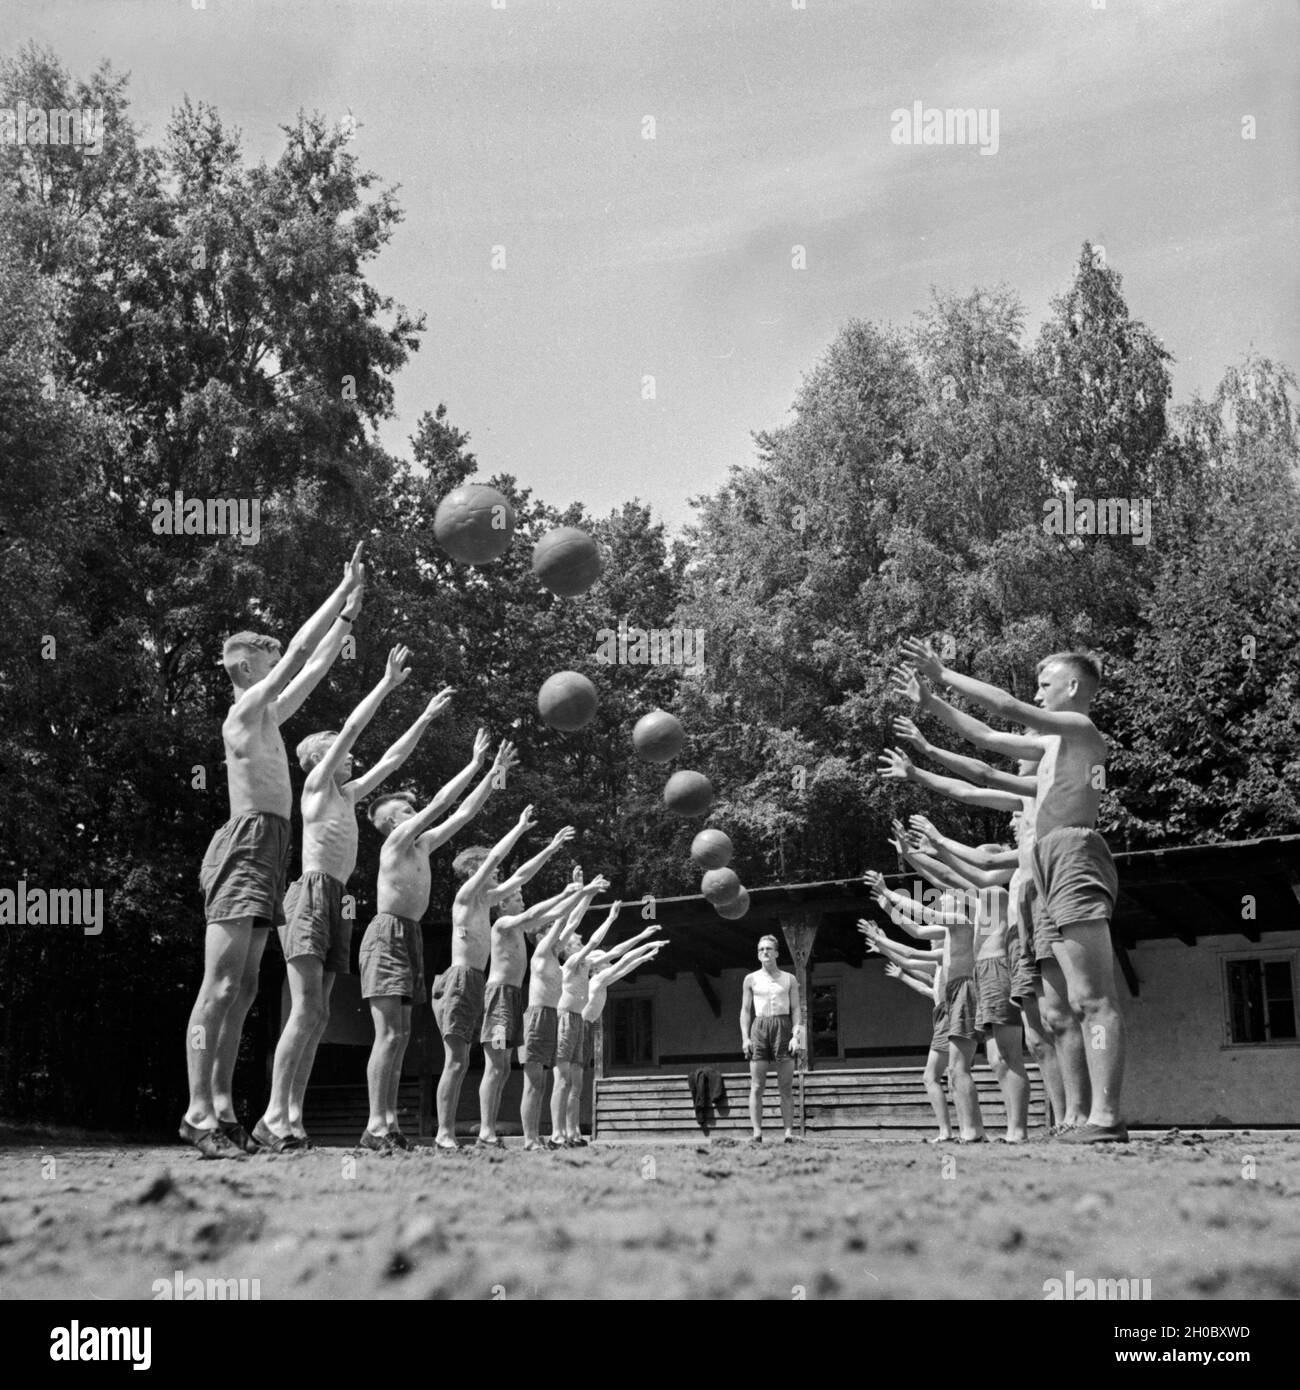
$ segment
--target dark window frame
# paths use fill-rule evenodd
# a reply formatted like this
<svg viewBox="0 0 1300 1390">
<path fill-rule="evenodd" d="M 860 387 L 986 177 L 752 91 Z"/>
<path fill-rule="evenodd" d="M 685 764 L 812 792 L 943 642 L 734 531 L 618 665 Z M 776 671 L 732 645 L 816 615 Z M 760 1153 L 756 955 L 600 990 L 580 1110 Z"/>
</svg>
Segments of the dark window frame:
<svg viewBox="0 0 1300 1390">
<path fill-rule="evenodd" d="M 609 994 L 603 1019 L 606 1051 L 606 1070 L 633 1072 L 643 1068 L 657 1068 L 659 1064 L 659 1034 L 655 991 L 644 988 Z M 615 1030 L 614 1025 L 615 1011 L 631 1003 L 644 1001 L 648 1006 L 649 1030 L 649 1057 L 645 1060 L 622 1062 L 615 1060 Z"/>
<path fill-rule="evenodd" d="M 1220 957 L 1220 985 L 1222 994 L 1224 1029 L 1224 1047 L 1234 1049 L 1272 1049 L 1300 1047 L 1300 991 L 1297 987 L 1297 953 L 1293 950 L 1228 951 Z M 1235 997 L 1233 988 L 1234 966 L 1253 963 L 1259 967 L 1260 1002 L 1265 1036 L 1257 1039 L 1236 1037 Z M 1292 1036 L 1276 1038 L 1267 1036 L 1270 1024 L 1268 1007 L 1270 996 L 1266 993 L 1267 965 L 1285 963 L 1290 987 L 1290 1000 L 1294 1032 Z"/>
</svg>

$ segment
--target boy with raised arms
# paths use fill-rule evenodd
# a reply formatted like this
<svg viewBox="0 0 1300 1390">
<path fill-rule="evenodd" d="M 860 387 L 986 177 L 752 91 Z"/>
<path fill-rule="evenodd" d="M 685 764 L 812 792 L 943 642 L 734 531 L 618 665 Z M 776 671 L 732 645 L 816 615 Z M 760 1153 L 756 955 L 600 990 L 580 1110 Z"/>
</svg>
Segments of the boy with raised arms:
<svg viewBox="0 0 1300 1390">
<path fill-rule="evenodd" d="M 566 825 L 546 847 L 495 889 L 500 904 L 491 926 L 490 970 L 485 987 L 484 1014 L 480 1038 L 484 1053 L 484 1074 L 480 1089 L 480 1131 L 478 1145 L 503 1147 L 495 1128 L 504 1086 L 509 1073 L 509 1052 L 523 1042 L 524 1011 L 522 989 L 527 960 L 525 937 L 566 916 L 582 885 L 570 882 L 559 894 L 525 909 L 521 890 L 563 845 L 572 840 L 575 831 Z"/>
<path fill-rule="evenodd" d="M 457 1149 L 454 1127 L 471 1044 L 479 1037 L 485 1013 L 486 975 L 492 952 L 491 910 L 513 892 L 518 883 L 500 884 L 497 878 L 499 867 L 525 832 L 537 823 L 532 805 L 526 807 L 515 826 L 490 849 L 475 845 L 458 854 L 452 865 L 455 876 L 461 881 L 452 903 L 452 958 L 450 968 L 437 980 L 433 1008 L 444 1043 L 445 1059 L 437 1090 L 438 1128 L 434 1147 L 443 1150 Z"/>
<path fill-rule="evenodd" d="M 1045 972 L 1035 950 L 1032 926 L 1032 856 L 1035 834 L 1036 771 L 1042 752 L 1021 758 L 1015 776 L 981 762 L 936 748 L 925 740 L 910 720 L 895 719 L 895 732 L 954 772 L 986 788 L 1021 793 L 1021 811 L 1016 823 L 1017 865 L 1007 889 L 1010 895 L 1008 944 L 1013 974 L 1013 995 L 1022 1011 L 1031 1046 L 1039 1063 L 1055 1122 L 1048 1133 L 1054 1138 L 1086 1123 L 1090 1104 L 1090 1086 L 1079 1021 L 1069 1005 L 1063 976 L 1052 961 Z M 986 751 L 1006 753 L 1002 734 L 936 696 L 912 668 L 899 666 L 894 673 L 895 691 Z M 967 804 L 1002 805 L 997 801 L 984 802 L 968 787 L 955 796 Z M 943 785 L 933 788 L 950 794 Z"/>
<path fill-rule="evenodd" d="M 1019 700 L 1004 690 L 948 669 L 925 641 L 908 640 L 903 651 L 927 682 L 945 685 L 1031 733 L 995 735 L 997 750 L 1016 757 L 1038 757 L 1031 860 L 1034 893 L 1031 902 L 1036 957 L 1043 963 L 1043 979 L 1063 982 L 1066 999 L 1088 1034 L 1084 1057 L 1090 1083 L 1091 1105 L 1087 1122 L 1058 1136 L 1062 1142 L 1089 1144 L 1128 1140 L 1120 1110 L 1125 1038 L 1115 982 L 1109 923 L 1118 890 L 1117 876 L 1108 846 L 1096 827 L 1109 749 L 1087 712 L 1100 683 L 1100 667 L 1090 655 L 1074 652 L 1054 653 L 1039 662 L 1034 705 Z"/>
<path fill-rule="evenodd" d="M 575 871 L 574 884 L 579 894 L 564 915 L 558 917 L 536 943 L 530 963 L 528 1002 L 524 1017 L 524 1038 L 518 1054 L 525 1070 L 521 1115 L 525 1151 L 546 1148 L 540 1136 L 540 1118 L 545 1089 L 545 1070 L 556 1066 L 558 1035 L 558 1006 L 563 990 L 561 956 L 571 950 L 574 934 L 593 898 L 611 885 L 602 876 L 583 886 L 580 869 Z"/>
<path fill-rule="evenodd" d="M 512 743 L 502 742 L 492 767 L 458 809 L 441 824 L 434 827 L 435 819 L 463 793 L 486 757 L 490 740 L 480 729 L 469 764 L 419 813 L 405 796 L 382 797 L 371 809 L 371 822 L 386 836 L 380 858 L 376 916 L 367 927 L 359 955 L 362 997 L 370 1003 L 376 1033 L 367 1070 L 370 1116 L 359 1146 L 382 1153 L 410 1147 L 398 1124 L 397 1106 L 402 1062 L 409 1039 L 411 1007 L 426 998 L 420 921 L 427 909 L 431 889 L 430 854 L 477 817 L 493 790 L 504 785 L 505 776 L 516 760 Z"/>
<path fill-rule="evenodd" d="M 358 844 L 356 806 L 409 758 L 425 730 L 450 702 L 453 693 L 448 687 L 432 699 L 423 713 L 370 770 L 353 779 L 352 746 L 377 713 L 384 698 L 403 683 L 409 673 L 410 649 L 397 645 L 390 653 L 383 678 L 347 718 L 340 732 L 317 732 L 300 741 L 296 754 L 307 775 L 301 798 L 303 825 L 302 874 L 285 895 L 286 922 L 279 928 L 291 997 L 291 1011 L 275 1052 L 270 1100 L 266 1111 L 253 1130 L 253 1139 L 274 1152 L 310 1145 L 302 1120 L 303 1103 L 316 1051 L 328 1021 L 329 1001 L 336 975 L 349 973 L 352 920 L 344 916 L 343 893 L 356 863 Z"/>
<path fill-rule="evenodd" d="M 204 1159 L 232 1158 L 256 1147 L 237 1121 L 231 1089 L 243 1024 L 256 993 L 261 959 L 269 929 L 283 922 L 283 900 L 291 849 L 292 786 L 280 725 L 297 710 L 326 673 L 329 661 L 310 661 L 332 624 L 349 624 L 360 605 L 365 579 L 362 542 L 356 548 L 338 587 L 295 635 L 283 655 L 275 638 L 247 631 L 234 634 L 224 643 L 222 660 L 232 684 L 233 701 L 222 725 L 231 817 L 214 836 L 202 864 L 199 880 L 205 896 L 205 956 L 203 981 L 187 1027 L 188 1107 L 180 1126 L 180 1137 L 197 1148 Z"/>
<path fill-rule="evenodd" d="M 865 948 L 870 953 L 879 953 L 886 961 L 886 975 L 899 981 L 928 1000 L 932 1008 L 932 1027 L 923 1082 L 939 1131 L 930 1143 L 951 1142 L 953 1137 L 944 1081 L 947 1070 L 949 1051 L 946 1005 L 946 984 L 941 965 L 942 947 L 923 952 L 891 941 L 874 922 L 863 919 L 858 922 L 858 929 L 866 937 Z M 875 895 L 877 902 L 889 912 L 892 921 L 896 910 L 886 897 L 882 880 L 881 889 Z"/>
</svg>

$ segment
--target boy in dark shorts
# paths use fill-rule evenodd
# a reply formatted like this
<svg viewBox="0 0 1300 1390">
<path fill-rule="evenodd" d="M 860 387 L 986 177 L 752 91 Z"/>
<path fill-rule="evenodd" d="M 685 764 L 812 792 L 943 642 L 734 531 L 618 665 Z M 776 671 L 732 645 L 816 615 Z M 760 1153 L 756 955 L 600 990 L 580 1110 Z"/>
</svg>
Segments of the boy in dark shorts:
<svg viewBox="0 0 1300 1390">
<path fill-rule="evenodd" d="M 366 929 L 359 955 L 361 995 L 369 1003 L 376 1032 L 367 1069 L 370 1115 L 359 1147 L 385 1154 L 410 1147 L 398 1123 L 397 1107 L 402 1063 L 409 1039 L 411 1007 L 426 1000 L 420 921 L 427 909 L 431 888 L 429 856 L 479 814 L 493 789 L 501 785 L 515 758 L 512 744 L 502 743 L 492 767 L 458 809 L 438 826 L 433 823 L 465 790 L 485 759 L 489 741 L 480 733 L 470 763 L 418 814 L 406 797 L 383 797 L 370 809 L 371 822 L 386 836 L 380 858 L 376 916 Z"/>
<path fill-rule="evenodd" d="M 452 690 L 444 690 L 370 771 L 352 779 L 352 746 L 373 719 L 385 697 L 406 681 L 411 652 L 401 645 L 391 650 L 383 678 L 347 719 L 340 731 L 311 734 L 298 745 L 298 758 L 307 775 L 301 798 L 303 825 L 302 874 L 285 895 L 286 922 L 279 929 L 291 999 L 290 1013 L 276 1048 L 268 1108 L 253 1130 L 253 1140 L 274 1152 L 310 1145 L 302 1121 L 302 1108 L 315 1054 L 328 1020 L 329 1000 L 336 974 L 349 974 L 352 921 L 344 916 L 343 897 L 357 858 L 358 837 L 355 807 L 405 762 L 430 724 L 450 702 Z"/>
<path fill-rule="evenodd" d="M 1020 759 L 1015 775 L 992 768 L 982 761 L 957 755 L 931 745 L 909 719 L 894 720 L 895 733 L 957 775 L 976 784 L 974 788 L 932 775 L 924 784 L 966 804 L 1001 806 L 998 793 L 1011 792 L 1019 795 L 1019 812 L 1012 810 L 1016 848 L 1016 869 L 1010 884 L 1008 951 L 1013 958 L 1013 996 L 1023 1015 L 1026 1033 L 1038 1064 L 1055 1122 L 1048 1136 L 1057 1136 L 1086 1123 L 1090 1105 L 1090 1085 L 1079 1022 L 1069 1005 L 1064 979 L 1053 960 L 1044 974 L 1034 946 L 1032 924 L 1032 867 L 1036 820 L 1037 771 L 1042 750 Z M 900 667 L 895 670 L 894 690 L 984 751 L 1015 757 L 1018 746 L 1016 736 L 1001 733 L 936 696 L 912 668 Z M 961 857 L 987 868 L 995 866 L 971 848 L 947 841 Z M 939 838 L 940 856 L 950 863 Z M 1050 945 L 1043 947 L 1045 957 L 1052 957 Z M 913 824 L 925 819 L 913 816 Z"/>
<path fill-rule="evenodd" d="M 602 876 L 584 886 L 579 868 L 572 884 L 578 891 L 576 899 L 551 925 L 536 943 L 529 966 L 528 1004 L 524 1014 L 524 1037 L 518 1055 L 525 1071 L 521 1115 L 525 1150 L 539 1150 L 547 1147 L 540 1138 L 540 1118 L 545 1092 L 545 1070 L 556 1066 L 558 1039 L 558 1004 L 563 991 L 561 953 L 569 950 L 575 932 L 593 898 L 611 885 Z"/>
<path fill-rule="evenodd" d="M 573 828 L 565 826 L 545 848 L 496 889 L 502 895 L 491 931 L 490 968 L 485 988 L 483 1021 L 480 1036 L 485 1061 L 484 1074 L 480 1089 L 480 1130 L 477 1145 L 503 1147 L 495 1132 L 503 1089 L 510 1070 L 510 1050 L 522 1044 L 524 1015 L 522 988 L 527 962 L 525 938 L 567 914 L 582 886 L 571 882 L 560 893 L 526 910 L 520 890 L 574 834 Z"/>
<path fill-rule="evenodd" d="M 1064 1143 L 1126 1142 L 1127 1134 L 1120 1111 L 1125 1039 L 1116 986 L 1109 923 L 1119 885 L 1110 851 L 1096 827 L 1109 749 L 1087 712 L 1100 683 L 1100 666 L 1090 654 L 1057 652 L 1039 662 L 1034 705 L 1021 701 L 1003 690 L 946 668 L 926 642 L 908 641 L 903 649 L 921 676 L 933 684 L 944 684 L 1030 732 L 1024 735 L 998 734 L 1002 752 L 1038 760 L 1031 861 L 1036 949 L 1046 990 L 1061 990 L 1081 1025 L 1092 1102 L 1087 1122 L 1058 1136 Z"/>
<path fill-rule="evenodd" d="M 515 889 L 517 881 L 508 886 L 497 882 L 498 868 L 524 833 L 536 823 L 532 805 L 525 808 L 515 826 L 490 849 L 476 845 L 460 852 L 452 863 L 453 872 L 461 881 L 452 906 L 452 958 L 450 968 L 437 980 L 432 1007 L 444 1044 L 444 1063 L 437 1089 L 438 1129 L 434 1147 L 447 1151 L 457 1148 L 455 1133 L 456 1117 L 471 1044 L 479 1037 L 485 1011 L 486 971 L 492 952 L 491 912 Z"/>
<path fill-rule="evenodd" d="M 858 929 L 866 938 L 866 951 L 881 954 L 886 960 L 886 974 L 924 996 L 931 1004 L 931 1035 L 923 1077 L 923 1084 L 937 1124 L 938 1134 L 930 1143 L 951 1142 L 953 1138 L 944 1080 L 948 1069 L 949 1048 L 946 979 L 942 964 L 943 950 L 941 946 L 923 951 L 892 941 L 874 922 L 859 920 Z M 920 918 L 915 900 L 886 888 L 880 875 L 870 872 L 864 880 L 872 887 L 874 900 L 899 924 L 902 911 Z"/>
<path fill-rule="evenodd" d="M 582 1011 L 588 1001 L 590 976 L 593 969 L 597 948 L 619 915 L 623 903 L 615 902 L 601 925 L 584 945 L 574 933 L 567 938 L 572 948 L 563 953 L 561 969 L 561 994 L 557 1007 L 558 1017 L 555 1074 L 552 1097 L 552 1131 L 549 1147 L 586 1147 L 580 1128 L 580 1108 L 584 1070 L 588 1060 L 588 1032 L 582 1018 Z M 584 894 L 578 900 L 570 919 L 576 916 L 575 929 L 591 900 Z M 620 953 L 634 942 L 628 942 L 618 949 Z"/>
<path fill-rule="evenodd" d="M 255 997 L 267 930 L 283 921 L 283 898 L 291 849 L 292 788 L 280 725 L 300 707 L 328 669 L 329 660 L 311 660 L 333 623 L 348 623 L 359 608 L 366 574 L 359 543 L 337 588 L 293 638 L 283 655 L 276 638 L 243 631 L 225 640 L 222 660 L 233 687 L 233 702 L 222 724 L 231 818 L 215 835 L 204 858 L 199 880 L 205 896 L 205 960 L 203 981 L 187 1027 L 188 1106 L 179 1133 L 207 1159 L 232 1158 L 257 1147 L 237 1121 L 232 1094 L 233 1075 L 244 1021 Z"/>
<path fill-rule="evenodd" d="M 756 948 L 761 968 L 745 976 L 742 985 L 742 1005 L 740 1015 L 743 1054 L 750 1064 L 749 1109 L 753 1143 L 762 1143 L 762 1112 L 768 1067 L 776 1062 L 785 1142 L 794 1142 L 793 1121 L 793 1084 L 795 1053 L 802 1050 L 803 1016 L 797 979 L 792 973 L 779 970 L 777 938 L 769 934 L 761 937 Z"/>
</svg>

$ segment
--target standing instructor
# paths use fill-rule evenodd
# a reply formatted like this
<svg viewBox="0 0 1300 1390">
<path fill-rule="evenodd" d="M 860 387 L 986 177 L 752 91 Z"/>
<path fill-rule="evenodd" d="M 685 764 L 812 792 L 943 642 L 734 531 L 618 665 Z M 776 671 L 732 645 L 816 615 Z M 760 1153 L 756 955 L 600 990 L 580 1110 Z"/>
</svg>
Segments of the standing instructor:
<svg viewBox="0 0 1300 1390">
<path fill-rule="evenodd" d="M 740 1026 L 744 1056 L 749 1060 L 751 1080 L 749 1103 L 753 1142 L 762 1143 L 762 1108 L 769 1064 L 776 1061 L 785 1141 L 794 1143 L 793 1116 L 793 1082 L 796 1053 L 803 1052 L 804 1027 L 797 980 L 792 974 L 780 970 L 777 965 L 778 945 L 776 936 L 766 934 L 758 942 L 759 969 L 744 977 Z"/>
</svg>

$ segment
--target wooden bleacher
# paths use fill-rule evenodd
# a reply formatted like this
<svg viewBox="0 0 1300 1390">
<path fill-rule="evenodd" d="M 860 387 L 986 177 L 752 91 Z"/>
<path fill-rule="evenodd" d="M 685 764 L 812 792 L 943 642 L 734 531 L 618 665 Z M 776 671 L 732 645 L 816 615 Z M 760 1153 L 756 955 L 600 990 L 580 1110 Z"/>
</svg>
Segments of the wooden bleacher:
<svg viewBox="0 0 1300 1390">
<path fill-rule="evenodd" d="M 369 1115 L 368 1091 L 365 1084 L 310 1086 L 304 1099 L 303 1125 L 314 1141 L 332 1146 L 354 1146 L 366 1126 Z M 398 1096 L 398 1119 L 403 1132 L 410 1136 L 418 1134 L 421 1086 L 419 1078 L 400 1082 Z"/>
<path fill-rule="evenodd" d="M 922 1067 L 800 1072 L 795 1077 L 795 1126 L 800 1132 L 877 1139 L 917 1140 L 934 1134 L 934 1121 L 922 1082 Z M 639 1140 L 701 1137 L 687 1077 L 682 1074 L 601 1077 L 595 1084 L 593 1137 L 602 1140 Z M 715 1115 L 709 1132 L 731 1136 L 748 1134 L 748 1072 L 722 1072 L 728 1102 L 726 1114 Z M 973 1069 L 984 1122 L 991 1132 L 1005 1126 L 1005 1108 L 992 1071 L 984 1064 Z M 1037 1066 L 1027 1064 L 1031 1087 L 1029 1115 L 1030 1133 L 1046 1124 L 1046 1109 Z M 776 1076 L 769 1072 L 763 1111 L 764 1127 L 780 1127 L 781 1119 Z"/>
</svg>

